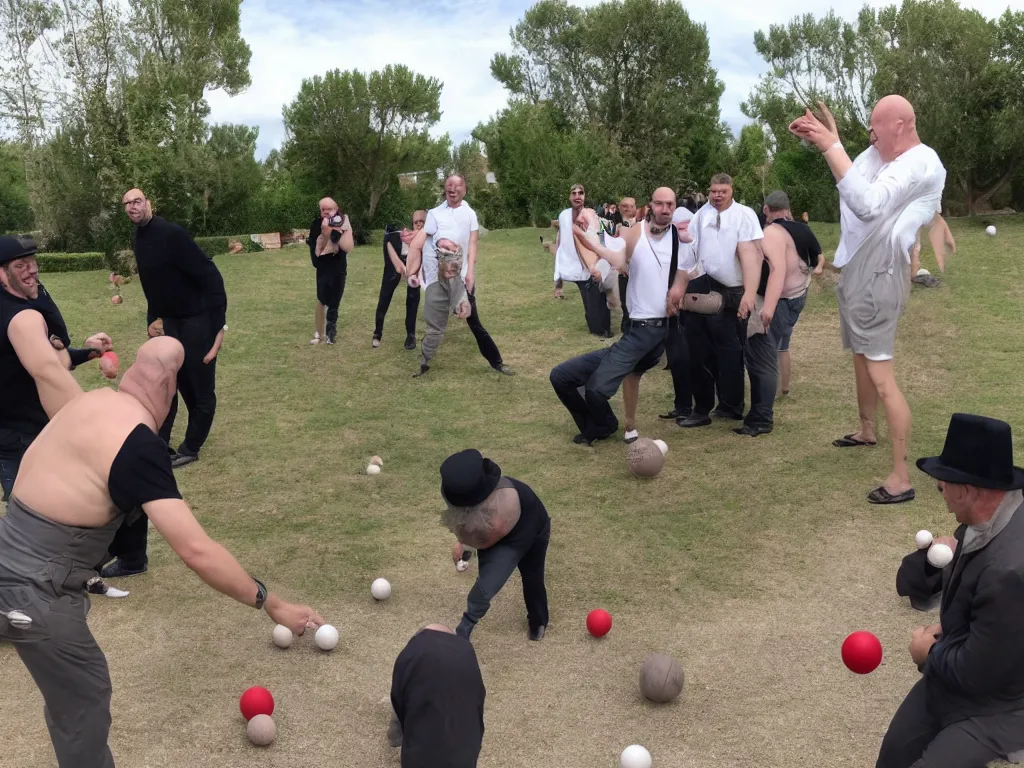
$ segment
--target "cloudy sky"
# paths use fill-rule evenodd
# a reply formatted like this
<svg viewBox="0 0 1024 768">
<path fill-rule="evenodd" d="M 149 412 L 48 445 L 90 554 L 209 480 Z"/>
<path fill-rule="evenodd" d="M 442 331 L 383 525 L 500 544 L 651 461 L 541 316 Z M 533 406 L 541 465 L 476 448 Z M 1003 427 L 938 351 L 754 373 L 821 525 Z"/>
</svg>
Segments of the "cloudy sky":
<svg viewBox="0 0 1024 768">
<path fill-rule="evenodd" d="M 403 63 L 418 73 L 439 78 L 444 85 L 441 101 L 443 114 L 434 134 L 449 133 L 455 143 L 467 138 L 474 127 L 500 110 L 507 100 L 503 88 L 490 76 L 489 61 L 495 52 L 511 50 L 509 31 L 522 17 L 532 0 L 397 0 L 354 3 L 317 0 L 294 5 L 273 0 L 243 0 L 241 16 L 242 33 L 252 50 L 250 89 L 233 99 L 222 92 L 209 93 L 213 121 L 250 124 L 260 128 L 258 156 L 263 156 L 283 141 L 282 106 L 294 98 L 303 79 L 335 68 L 371 71 L 392 63 Z M 738 107 L 766 68 L 753 47 L 754 32 L 803 13 L 824 14 L 831 7 L 851 19 L 863 3 L 822 0 L 775 0 L 771 3 L 749 0 L 683 2 L 693 19 L 707 26 L 713 64 L 726 87 L 721 103 L 722 115 L 737 133 L 746 120 Z M 1008 0 L 960 0 L 993 18 L 1007 8 Z M 574 4 L 585 6 L 595 2 L 577 0 Z M 457 46 L 443 44 L 451 39 Z"/>
</svg>

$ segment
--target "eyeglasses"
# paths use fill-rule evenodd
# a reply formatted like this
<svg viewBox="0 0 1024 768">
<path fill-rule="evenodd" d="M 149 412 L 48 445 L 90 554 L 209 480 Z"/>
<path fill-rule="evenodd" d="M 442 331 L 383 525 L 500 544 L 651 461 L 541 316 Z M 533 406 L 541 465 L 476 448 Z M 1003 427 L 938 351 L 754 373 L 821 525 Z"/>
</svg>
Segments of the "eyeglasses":
<svg viewBox="0 0 1024 768">
<path fill-rule="evenodd" d="M 140 198 L 129 200 L 123 203 L 124 207 L 128 207 L 139 206 L 144 204 L 145 200 Z"/>
</svg>

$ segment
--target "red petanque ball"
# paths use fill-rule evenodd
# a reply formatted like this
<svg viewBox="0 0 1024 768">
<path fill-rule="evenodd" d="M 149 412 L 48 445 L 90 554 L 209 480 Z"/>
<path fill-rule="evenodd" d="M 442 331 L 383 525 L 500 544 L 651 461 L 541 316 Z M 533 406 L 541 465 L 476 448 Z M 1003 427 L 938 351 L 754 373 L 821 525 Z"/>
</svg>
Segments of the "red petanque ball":
<svg viewBox="0 0 1024 768">
<path fill-rule="evenodd" d="M 845 665 L 856 674 L 868 674 L 872 672 L 880 665 L 883 655 L 882 645 L 876 636 L 870 632 L 864 631 L 857 631 L 848 636 L 842 646 L 842 658 Z"/>
<path fill-rule="evenodd" d="M 253 686 L 246 690 L 242 695 L 240 699 L 240 709 L 243 716 L 247 721 L 259 714 L 272 715 L 274 711 L 275 705 L 272 694 L 265 688 L 258 686 Z"/>
<path fill-rule="evenodd" d="M 589 633 L 595 637 L 602 637 L 608 633 L 612 626 L 612 616 L 606 611 L 602 609 L 594 609 L 587 615 L 586 624 Z"/>
</svg>

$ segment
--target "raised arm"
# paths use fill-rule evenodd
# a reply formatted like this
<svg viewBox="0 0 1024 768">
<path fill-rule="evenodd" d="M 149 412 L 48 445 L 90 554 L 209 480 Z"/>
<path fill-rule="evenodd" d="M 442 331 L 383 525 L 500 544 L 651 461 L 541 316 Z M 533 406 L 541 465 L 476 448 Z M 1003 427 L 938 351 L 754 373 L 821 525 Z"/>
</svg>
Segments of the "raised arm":
<svg viewBox="0 0 1024 768">
<path fill-rule="evenodd" d="M 420 270 L 422 262 L 422 251 L 428 235 L 425 229 L 421 229 L 415 235 L 409 244 L 406 267 L 406 275 L 411 276 L 417 275 Z"/>
<path fill-rule="evenodd" d="M 181 499 L 167 498 L 143 504 L 143 510 L 154 526 L 184 563 L 209 586 L 245 605 L 255 607 L 258 594 L 257 585 L 236 560 L 223 546 L 211 539 L 196 519 L 187 504 Z M 268 593 L 262 609 L 276 622 L 287 626 L 295 633 L 301 635 L 309 625 L 317 627 L 323 624 L 323 620 L 312 608 L 287 603 L 274 593 Z"/>
<path fill-rule="evenodd" d="M 23 310 L 12 319 L 8 327 L 8 336 L 20 362 L 35 382 L 41 403 L 49 418 L 53 418 L 67 403 L 84 392 L 69 370 L 69 361 L 61 358 L 50 342 L 43 316 L 36 310 Z"/>
<path fill-rule="evenodd" d="M 586 241 L 586 232 L 576 224 L 573 229 L 573 234 L 578 247 L 592 251 L 599 257 L 604 259 L 614 268 L 618 270 L 623 269 L 627 266 L 639 237 L 640 231 L 640 226 L 628 228 L 623 232 L 622 237 L 626 246 L 624 250 L 616 251 L 598 243 Z"/>
</svg>

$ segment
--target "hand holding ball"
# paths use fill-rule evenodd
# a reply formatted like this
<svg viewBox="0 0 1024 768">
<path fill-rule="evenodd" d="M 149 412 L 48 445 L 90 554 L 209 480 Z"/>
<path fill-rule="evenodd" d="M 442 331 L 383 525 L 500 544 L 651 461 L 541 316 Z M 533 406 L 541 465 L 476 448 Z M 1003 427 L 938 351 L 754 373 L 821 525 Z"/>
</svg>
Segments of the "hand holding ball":
<svg viewBox="0 0 1024 768">
<path fill-rule="evenodd" d="M 117 354 L 112 351 L 107 351 L 100 356 L 99 363 L 100 370 L 105 377 L 109 379 L 113 379 L 117 377 L 119 366 L 119 360 Z"/>
<path fill-rule="evenodd" d="M 930 531 L 922 530 L 917 533 L 915 538 L 918 549 L 926 549 L 932 545 L 934 538 Z"/>
<path fill-rule="evenodd" d="M 948 545 L 941 543 L 935 543 L 930 546 L 927 555 L 928 562 L 934 567 L 939 568 L 944 568 L 952 562 L 954 555 L 953 551 Z"/>
<path fill-rule="evenodd" d="M 316 644 L 321 650 L 330 651 L 336 647 L 339 639 L 339 634 L 336 628 L 328 624 L 323 624 L 316 632 L 314 638 Z"/>
</svg>

